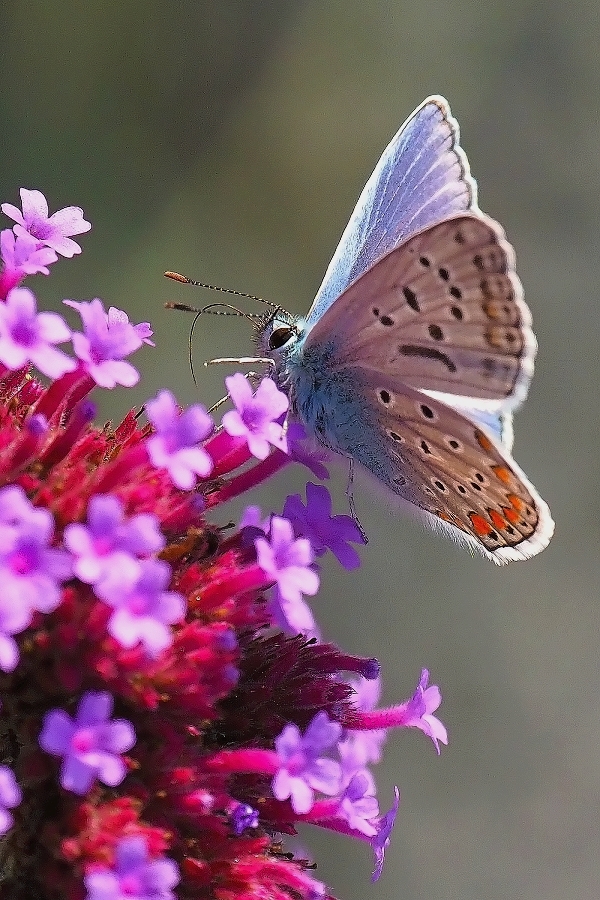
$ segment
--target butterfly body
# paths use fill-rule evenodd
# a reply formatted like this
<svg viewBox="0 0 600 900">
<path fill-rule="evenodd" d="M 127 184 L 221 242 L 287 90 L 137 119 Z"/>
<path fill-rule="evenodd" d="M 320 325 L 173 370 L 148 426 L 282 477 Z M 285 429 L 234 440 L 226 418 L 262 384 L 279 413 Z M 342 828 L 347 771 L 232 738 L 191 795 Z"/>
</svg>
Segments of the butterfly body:
<svg viewBox="0 0 600 900">
<path fill-rule="evenodd" d="M 395 135 L 364 189 L 307 317 L 298 319 L 280 310 L 266 318 L 257 335 L 260 353 L 273 359 L 276 380 L 289 396 L 293 412 L 322 444 L 364 466 L 379 482 L 439 526 L 499 563 L 533 556 L 547 545 L 554 527 L 547 507 L 510 455 L 512 442 L 511 411 L 524 399 L 533 371 L 536 343 L 514 264 L 514 254 L 499 225 L 479 211 L 466 157 L 458 145 L 458 127 L 442 97 L 433 97 L 423 103 Z"/>
</svg>

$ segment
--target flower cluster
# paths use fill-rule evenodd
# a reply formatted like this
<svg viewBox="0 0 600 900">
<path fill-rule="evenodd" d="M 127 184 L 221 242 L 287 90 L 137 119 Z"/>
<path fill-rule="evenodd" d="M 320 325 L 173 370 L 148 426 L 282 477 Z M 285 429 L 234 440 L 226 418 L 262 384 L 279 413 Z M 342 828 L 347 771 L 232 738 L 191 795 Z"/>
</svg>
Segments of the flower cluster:
<svg viewBox="0 0 600 900">
<path fill-rule="evenodd" d="M 381 813 L 371 770 L 392 727 L 417 727 L 438 745 L 447 741 L 445 729 L 434 714 L 442 699 L 424 669 L 413 697 L 401 704 L 378 709 L 380 675 L 377 660 L 354 657 L 323 641 L 306 598 L 317 594 L 320 574 L 315 560 L 329 550 L 347 570 L 357 567 L 361 532 L 350 516 L 334 516 L 327 488 L 309 482 L 305 496 L 288 496 L 281 514 L 264 517 L 251 505 L 233 530 L 219 508 L 293 462 L 306 465 L 319 480 L 328 473 L 296 423 L 284 424 L 289 400 L 268 377 L 255 388 L 240 373 L 225 380 L 233 406 L 218 425 L 200 403 L 183 411 L 167 389 L 144 405 L 145 419 L 133 409 L 117 427 L 93 425 L 92 389 L 134 385 L 140 376 L 128 357 L 153 341 L 149 323 L 133 324 L 122 310 L 105 308 L 100 299 L 64 302 L 81 318 L 82 331 L 73 330 L 61 315 L 38 311 L 35 295 L 21 283 L 32 274 L 49 274 L 49 265 L 81 251 L 72 237 L 90 229 L 80 209 L 70 206 L 51 215 L 41 192 L 21 190 L 22 210 L 4 203 L 1 210 L 16 223 L 0 233 L 0 723 L 0 893 L 15 900 L 99 900 L 188 898 L 306 900 L 330 896 L 307 862 L 283 850 L 283 836 L 294 835 L 301 821 L 369 843 L 375 855 L 374 879 L 379 877 L 400 799 L 397 789 L 389 810 Z"/>
</svg>

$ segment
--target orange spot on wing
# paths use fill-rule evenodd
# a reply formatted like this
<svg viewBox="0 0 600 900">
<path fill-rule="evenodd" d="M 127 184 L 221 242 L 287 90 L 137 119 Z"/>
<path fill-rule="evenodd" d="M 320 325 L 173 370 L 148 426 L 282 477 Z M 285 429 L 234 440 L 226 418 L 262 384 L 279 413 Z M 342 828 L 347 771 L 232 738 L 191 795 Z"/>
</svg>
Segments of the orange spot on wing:
<svg viewBox="0 0 600 900">
<path fill-rule="evenodd" d="M 470 513 L 469 518 L 473 526 L 474 531 L 478 536 L 483 537 L 488 536 L 493 530 L 492 526 L 481 515 L 474 513 Z"/>
<path fill-rule="evenodd" d="M 483 450 L 487 452 L 492 451 L 493 447 L 492 441 L 481 431 L 477 430 L 476 429 L 475 434 L 476 439 Z"/>
<path fill-rule="evenodd" d="M 496 465 L 491 467 L 492 469 L 500 480 L 507 485 L 510 483 L 511 475 L 510 471 L 507 467 L 500 465 Z"/>
<path fill-rule="evenodd" d="M 505 518 L 499 513 L 494 509 L 488 509 L 488 512 L 492 521 L 494 525 L 498 530 L 502 530 L 506 528 L 507 522 Z"/>
<path fill-rule="evenodd" d="M 521 498 L 514 494 L 509 494 L 507 498 L 514 509 L 516 509 L 518 513 L 523 513 L 526 505 Z"/>
<path fill-rule="evenodd" d="M 511 524 L 516 525 L 520 522 L 521 517 L 513 508 L 509 507 L 502 507 L 502 510 L 507 519 Z"/>
</svg>

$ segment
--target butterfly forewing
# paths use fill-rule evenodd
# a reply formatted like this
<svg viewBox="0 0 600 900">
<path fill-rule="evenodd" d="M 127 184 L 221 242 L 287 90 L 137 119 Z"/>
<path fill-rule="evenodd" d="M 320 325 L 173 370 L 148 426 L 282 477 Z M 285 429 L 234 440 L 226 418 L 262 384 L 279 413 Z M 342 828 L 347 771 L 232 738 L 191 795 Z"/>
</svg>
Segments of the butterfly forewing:
<svg viewBox="0 0 600 900">
<path fill-rule="evenodd" d="M 308 315 L 308 323 L 314 323 L 347 286 L 387 253 L 418 231 L 447 217 L 476 207 L 476 186 L 470 175 L 467 158 L 460 147 L 458 125 L 443 97 L 433 96 L 424 101 L 401 127 L 389 144 L 360 196 L 353 214 L 345 230 Z"/>
<path fill-rule="evenodd" d="M 488 401 L 490 406 L 514 405 L 524 398 L 532 374 L 536 345 L 519 280 L 514 269 L 514 254 L 498 224 L 480 214 L 469 214 L 445 220 L 418 233 L 383 258 L 353 283 L 310 331 L 305 346 L 333 344 L 331 365 L 354 365 L 400 376 L 407 384 L 420 389 Z"/>
</svg>

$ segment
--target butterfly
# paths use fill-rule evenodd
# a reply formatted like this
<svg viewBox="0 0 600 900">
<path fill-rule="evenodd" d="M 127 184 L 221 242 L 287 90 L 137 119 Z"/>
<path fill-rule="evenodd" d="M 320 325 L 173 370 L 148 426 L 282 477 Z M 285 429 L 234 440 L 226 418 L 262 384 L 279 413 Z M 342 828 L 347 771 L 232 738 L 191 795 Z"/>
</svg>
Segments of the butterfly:
<svg viewBox="0 0 600 900">
<path fill-rule="evenodd" d="M 546 547 L 555 529 L 548 507 L 512 457 L 512 411 L 524 400 L 531 380 L 537 344 L 515 265 L 514 253 L 500 225 L 480 211 L 467 159 L 459 144 L 459 128 L 444 97 L 431 96 L 414 111 L 392 139 L 363 190 L 306 318 L 297 318 L 279 308 L 264 317 L 256 333 L 260 355 L 271 360 L 276 382 L 288 395 L 293 413 L 324 446 L 364 467 L 387 488 L 433 524 L 499 564 L 530 558 Z"/>
</svg>

